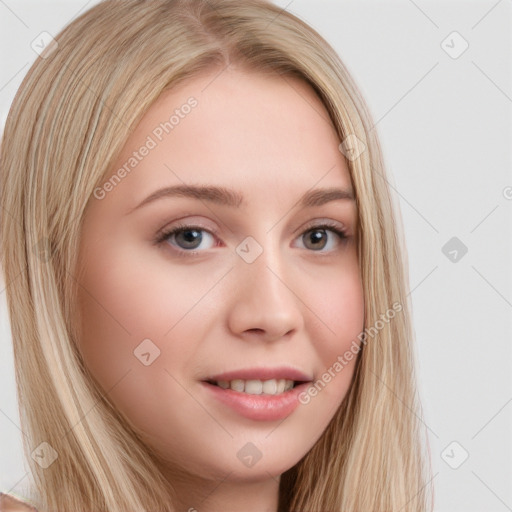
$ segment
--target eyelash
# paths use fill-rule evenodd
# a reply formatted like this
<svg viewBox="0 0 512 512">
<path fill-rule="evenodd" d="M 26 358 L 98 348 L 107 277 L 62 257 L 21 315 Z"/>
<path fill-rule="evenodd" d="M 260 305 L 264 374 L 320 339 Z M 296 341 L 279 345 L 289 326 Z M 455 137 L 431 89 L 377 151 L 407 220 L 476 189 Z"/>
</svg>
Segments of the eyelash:
<svg viewBox="0 0 512 512">
<path fill-rule="evenodd" d="M 193 225 L 181 224 L 166 230 L 165 229 L 157 233 L 154 242 L 156 245 L 160 245 L 170 237 L 182 231 L 190 230 L 205 231 L 217 237 L 217 232 L 203 227 L 199 225 Z M 321 224 L 310 226 L 300 234 L 301 236 L 310 231 L 320 230 L 326 228 L 326 231 L 334 232 L 339 238 L 342 245 L 349 240 L 350 236 L 347 235 L 347 231 L 339 228 L 339 226 L 333 222 L 326 221 Z M 179 257 L 193 257 L 198 255 L 204 251 L 188 250 L 178 248 L 174 250 Z M 321 254 L 327 254 L 320 251 L 310 251 L 313 252 L 317 252 Z"/>
</svg>

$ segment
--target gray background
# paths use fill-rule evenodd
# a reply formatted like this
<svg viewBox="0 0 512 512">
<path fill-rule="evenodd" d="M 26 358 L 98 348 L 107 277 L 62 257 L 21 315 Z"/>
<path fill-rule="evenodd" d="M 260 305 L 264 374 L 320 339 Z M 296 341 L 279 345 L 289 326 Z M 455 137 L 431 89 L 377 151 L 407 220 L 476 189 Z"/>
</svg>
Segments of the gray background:
<svg viewBox="0 0 512 512">
<path fill-rule="evenodd" d="M 439 512 L 473 511 L 500 512 L 512 509 L 512 427 L 511 342 L 512 337 L 511 214 L 512 205 L 511 138 L 512 85 L 511 80 L 511 1 L 419 1 L 408 0 L 346 1 L 279 0 L 275 3 L 293 12 L 317 29 L 335 48 L 355 78 L 370 107 L 382 144 L 394 198 L 401 209 L 409 257 L 410 289 L 413 306 L 418 377 L 424 412 L 424 426 L 430 442 L 435 492 L 435 510 Z M 67 22 L 97 2 L 75 1 L 60 2 L 0 0 L 0 120 L 2 127 L 17 87 L 36 56 L 30 45 L 43 30 L 55 36 Z M 23 462 L 10 335 L 3 283 L 0 288 L 0 491 L 24 494 L 30 478 Z M 390 390 L 399 400 L 400 390 Z"/>
</svg>

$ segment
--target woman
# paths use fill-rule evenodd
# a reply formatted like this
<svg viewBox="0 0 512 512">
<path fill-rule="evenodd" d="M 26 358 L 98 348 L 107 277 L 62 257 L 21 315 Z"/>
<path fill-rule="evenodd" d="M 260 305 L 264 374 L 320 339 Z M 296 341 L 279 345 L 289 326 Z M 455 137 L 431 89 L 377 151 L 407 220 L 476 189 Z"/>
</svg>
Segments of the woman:
<svg viewBox="0 0 512 512">
<path fill-rule="evenodd" d="M 32 68 L 19 89 L 6 124 L 2 148 L 2 258 L 6 279 L 8 300 L 26 452 L 37 486 L 31 501 L 39 511 L 229 511 L 429 511 L 416 391 L 405 261 L 378 142 L 364 101 L 336 53 L 312 28 L 288 12 L 262 0 L 105 1 L 92 8 L 66 27 Z"/>
</svg>

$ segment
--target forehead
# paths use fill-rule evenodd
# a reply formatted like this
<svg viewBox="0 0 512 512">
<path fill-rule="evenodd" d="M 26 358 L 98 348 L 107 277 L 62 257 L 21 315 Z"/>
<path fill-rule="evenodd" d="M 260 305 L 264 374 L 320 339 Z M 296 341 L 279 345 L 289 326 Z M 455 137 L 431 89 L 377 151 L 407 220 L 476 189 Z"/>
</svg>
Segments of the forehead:
<svg viewBox="0 0 512 512">
<path fill-rule="evenodd" d="M 156 186 L 207 184 L 229 187 L 245 191 L 244 196 L 259 198 L 274 194 L 279 200 L 314 187 L 340 187 L 351 191 L 350 173 L 344 157 L 338 148 L 340 141 L 325 106 L 309 85 L 297 78 L 228 69 L 221 71 L 211 71 L 194 77 L 174 88 L 164 91 L 148 110 L 126 142 L 114 169 L 124 167 L 129 171 L 129 176 L 122 185 L 132 204 L 155 191 Z M 131 170 L 127 164 L 135 159 L 137 164 Z"/>
</svg>

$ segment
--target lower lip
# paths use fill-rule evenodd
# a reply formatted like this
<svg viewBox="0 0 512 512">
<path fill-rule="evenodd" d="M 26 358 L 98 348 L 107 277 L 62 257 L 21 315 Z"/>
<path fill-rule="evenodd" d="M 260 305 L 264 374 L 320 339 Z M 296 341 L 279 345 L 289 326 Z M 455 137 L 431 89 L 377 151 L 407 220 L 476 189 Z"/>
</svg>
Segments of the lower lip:
<svg viewBox="0 0 512 512">
<path fill-rule="evenodd" d="M 273 421 L 283 419 L 290 415 L 299 405 L 298 395 L 306 389 L 310 383 L 302 383 L 289 390 L 277 395 L 272 395 L 264 394 L 258 395 L 235 391 L 230 389 L 225 389 L 207 382 L 202 382 L 203 386 L 217 399 L 222 403 L 230 407 L 239 414 L 249 419 L 263 421 Z"/>
</svg>

